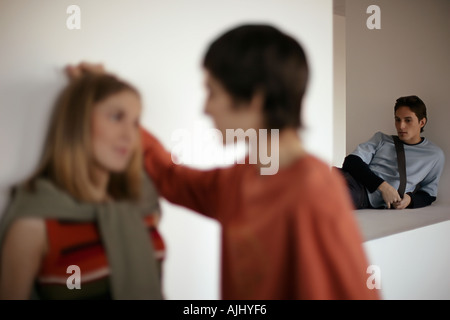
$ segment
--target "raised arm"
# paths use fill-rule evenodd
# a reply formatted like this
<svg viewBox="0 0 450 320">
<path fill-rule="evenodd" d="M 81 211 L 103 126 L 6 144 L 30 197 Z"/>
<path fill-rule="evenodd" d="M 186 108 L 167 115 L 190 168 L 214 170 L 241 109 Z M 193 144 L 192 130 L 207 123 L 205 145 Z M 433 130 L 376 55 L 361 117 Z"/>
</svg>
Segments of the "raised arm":
<svg viewBox="0 0 450 320">
<path fill-rule="evenodd" d="M 186 166 L 175 164 L 172 160 L 171 154 L 167 151 L 155 137 L 143 128 L 141 128 L 145 170 L 153 180 L 154 183 L 160 194 L 169 201 L 175 204 L 180 205 L 213 218 L 216 218 L 216 208 L 220 203 L 219 194 L 221 186 L 221 169 L 209 170 L 201 170 L 189 168 Z"/>
</svg>

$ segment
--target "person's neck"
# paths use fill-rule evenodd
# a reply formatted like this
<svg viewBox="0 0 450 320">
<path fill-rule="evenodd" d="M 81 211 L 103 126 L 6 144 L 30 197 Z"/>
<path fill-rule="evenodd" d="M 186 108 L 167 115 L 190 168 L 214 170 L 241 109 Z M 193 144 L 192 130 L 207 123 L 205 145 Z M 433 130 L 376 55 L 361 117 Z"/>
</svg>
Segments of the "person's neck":
<svg viewBox="0 0 450 320">
<path fill-rule="evenodd" d="M 403 141 L 407 144 L 410 145 L 414 145 L 420 143 L 422 141 L 422 137 L 419 135 L 421 134 L 417 135 L 411 139 L 407 141 Z"/>
<path fill-rule="evenodd" d="M 258 146 L 252 146 L 251 153 L 257 152 L 258 156 L 256 157 L 257 161 L 256 165 L 260 168 L 264 168 L 275 167 L 276 170 L 290 166 L 293 163 L 307 154 L 306 150 L 304 148 L 300 138 L 296 129 L 292 128 L 289 128 L 278 131 L 278 135 L 270 130 L 267 130 L 267 143 L 265 144 L 258 143 Z M 259 142 L 261 137 L 257 138 Z"/>
<path fill-rule="evenodd" d="M 92 172 L 92 177 L 95 189 L 94 191 L 95 193 L 94 197 L 97 201 L 102 202 L 104 202 L 110 200 L 110 197 L 107 191 L 110 175 L 106 170 L 99 168 L 95 168 Z"/>
<path fill-rule="evenodd" d="M 279 140 L 279 160 L 280 168 L 291 166 L 290 165 L 306 155 L 306 151 L 296 129 L 285 129 L 280 131 Z"/>
</svg>

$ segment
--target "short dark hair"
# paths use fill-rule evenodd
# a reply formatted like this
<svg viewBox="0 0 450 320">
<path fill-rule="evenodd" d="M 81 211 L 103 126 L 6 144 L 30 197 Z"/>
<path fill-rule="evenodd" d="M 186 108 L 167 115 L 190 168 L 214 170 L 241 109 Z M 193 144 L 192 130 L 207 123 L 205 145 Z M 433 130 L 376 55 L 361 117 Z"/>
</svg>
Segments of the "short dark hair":
<svg viewBox="0 0 450 320">
<path fill-rule="evenodd" d="M 416 115 L 419 121 L 425 118 L 427 121 L 427 111 L 426 107 L 424 103 L 418 96 L 412 95 L 411 96 L 407 96 L 401 97 L 397 99 L 394 108 L 394 114 L 398 109 L 399 108 L 405 106 L 410 108 L 412 112 L 414 112 Z M 421 132 L 423 132 L 426 124 L 421 128 Z"/>
<path fill-rule="evenodd" d="M 308 79 L 308 64 L 303 48 L 295 39 L 272 26 L 255 24 L 238 26 L 226 32 L 210 44 L 204 57 L 203 65 L 225 88 L 236 101 L 249 101 L 259 89 L 264 95 L 264 105 L 263 110 L 265 122 L 267 129 L 281 129 L 289 127 L 296 128 L 301 127 L 301 106 Z"/>
</svg>

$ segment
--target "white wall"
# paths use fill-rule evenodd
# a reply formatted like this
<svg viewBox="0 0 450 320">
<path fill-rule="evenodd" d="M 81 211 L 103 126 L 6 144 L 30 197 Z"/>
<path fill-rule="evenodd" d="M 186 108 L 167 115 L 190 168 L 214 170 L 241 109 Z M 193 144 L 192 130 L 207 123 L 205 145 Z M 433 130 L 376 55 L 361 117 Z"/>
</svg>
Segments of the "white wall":
<svg viewBox="0 0 450 320">
<path fill-rule="evenodd" d="M 346 155 L 346 40 L 345 29 L 346 27 L 345 16 L 334 14 L 333 17 L 333 97 L 333 151 L 332 164 L 333 166 L 342 167 L 343 160 Z"/>
<path fill-rule="evenodd" d="M 375 2 L 367 0 L 346 0 L 347 81 L 346 85 L 347 111 L 347 153 L 351 152 L 358 144 L 367 140 L 377 131 L 382 131 L 388 134 L 395 134 L 393 108 L 397 97 L 408 95 L 419 95 L 428 107 L 428 122 L 423 135 L 441 147 L 446 155 L 447 163 L 440 183 L 437 203 L 450 203 L 450 171 L 448 167 L 450 159 L 450 140 L 448 136 L 448 122 L 450 118 L 449 94 L 450 82 L 450 0 L 379 0 Z M 379 5 L 381 12 L 381 29 L 369 30 L 366 26 L 366 21 L 371 14 L 366 13 L 367 8 L 373 4 Z"/>
<path fill-rule="evenodd" d="M 365 242 L 364 247 L 368 255 L 369 263 L 378 266 L 380 271 L 379 278 L 381 285 L 380 293 L 383 299 L 392 300 L 450 300 L 450 280 L 448 276 L 448 269 L 450 265 L 450 256 L 448 252 L 448 244 L 450 240 L 450 221 L 443 222 L 381 238 Z"/>
<path fill-rule="evenodd" d="M 109 70 L 116 72 L 140 88 L 145 106 L 143 124 L 154 132 L 169 149 L 172 145 L 171 134 L 179 128 L 193 129 L 197 126 L 211 127 L 211 123 L 202 115 L 203 89 L 200 61 L 208 43 L 227 28 L 243 22 L 264 22 L 273 24 L 288 32 L 301 41 L 309 58 L 312 74 L 305 102 L 305 123 L 307 127 L 303 133 L 305 143 L 312 153 L 330 163 L 332 156 L 332 9 L 330 1 L 305 0 L 301 1 L 278 0 L 218 1 L 196 0 L 155 1 L 132 0 L 128 1 L 108 0 L 89 1 L 85 0 L 42 0 L 38 1 L 18 0 L 1 0 L 0 5 L 0 41 L 2 45 L 0 63 L 0 210 L 6 203 L 5 193 L 10 186 L 29 175 L 35 167 L 41 150 L 51 104 L 56 94 L 65 83 L 61 71 L 67 63 L 77 63 L 82 60 L 104 63 Z M 220 229 L 217 223 L 163 202 L 164 213 L 161 228 L 168 250 L 164 273 L 164 291 L 168 299 L 215 299 L 219 297 L 219 269 Z M 81 7 L 81 30 L 66 29 L 66 9 L 71 3 Z"/>
</svg>

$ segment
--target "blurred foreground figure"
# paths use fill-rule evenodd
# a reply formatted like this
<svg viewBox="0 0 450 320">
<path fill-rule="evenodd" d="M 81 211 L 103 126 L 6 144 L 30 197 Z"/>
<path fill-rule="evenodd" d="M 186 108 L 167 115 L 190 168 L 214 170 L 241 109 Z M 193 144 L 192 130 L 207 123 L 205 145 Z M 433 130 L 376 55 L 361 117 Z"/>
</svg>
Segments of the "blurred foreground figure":
<svg viewBox="0 0 450 320">
<path fill-rule="evenodd" d="M 144 156 L 145 166 L 161 195 L 176 204 L 181 205 L 219 221 L 222 227 L 222 299 L 378 299 L 378 293 L 366 287 L 368 264 L 362 246 L 362 239 L 353 215 L 351 200 L 347 193 L 344 181 L 339 175 L 332 173 L 327 165 L 304 150 L 298 131 L 301 126 L 301 107 L 308 80 L 308 66 L 304 51 L 298 42 L 273 27 L 264 25 L 245 25 L 226 32 L 210 45 L 203 60 L 207 97 L 205 109 L 225 138 L 227 130 L 241 130 L 258 133 L 260 129 L 267 129 L 269 133 L 278 131 L 277 143 L 273 143 L 274 135 L 268 136 L 267 145 L 250 140 L 250 159 L 256 154 L 259 160 L 264 148 L 278 155 L 278 172 L 272 175 L 261 175 L 260 169 L 266 165 L 260 161 L 256 164 L 248 163 L 207 171 L 195 170 L 173 163 L 170 155 L 151 134 L 143 130 Z"/>
</svg>

